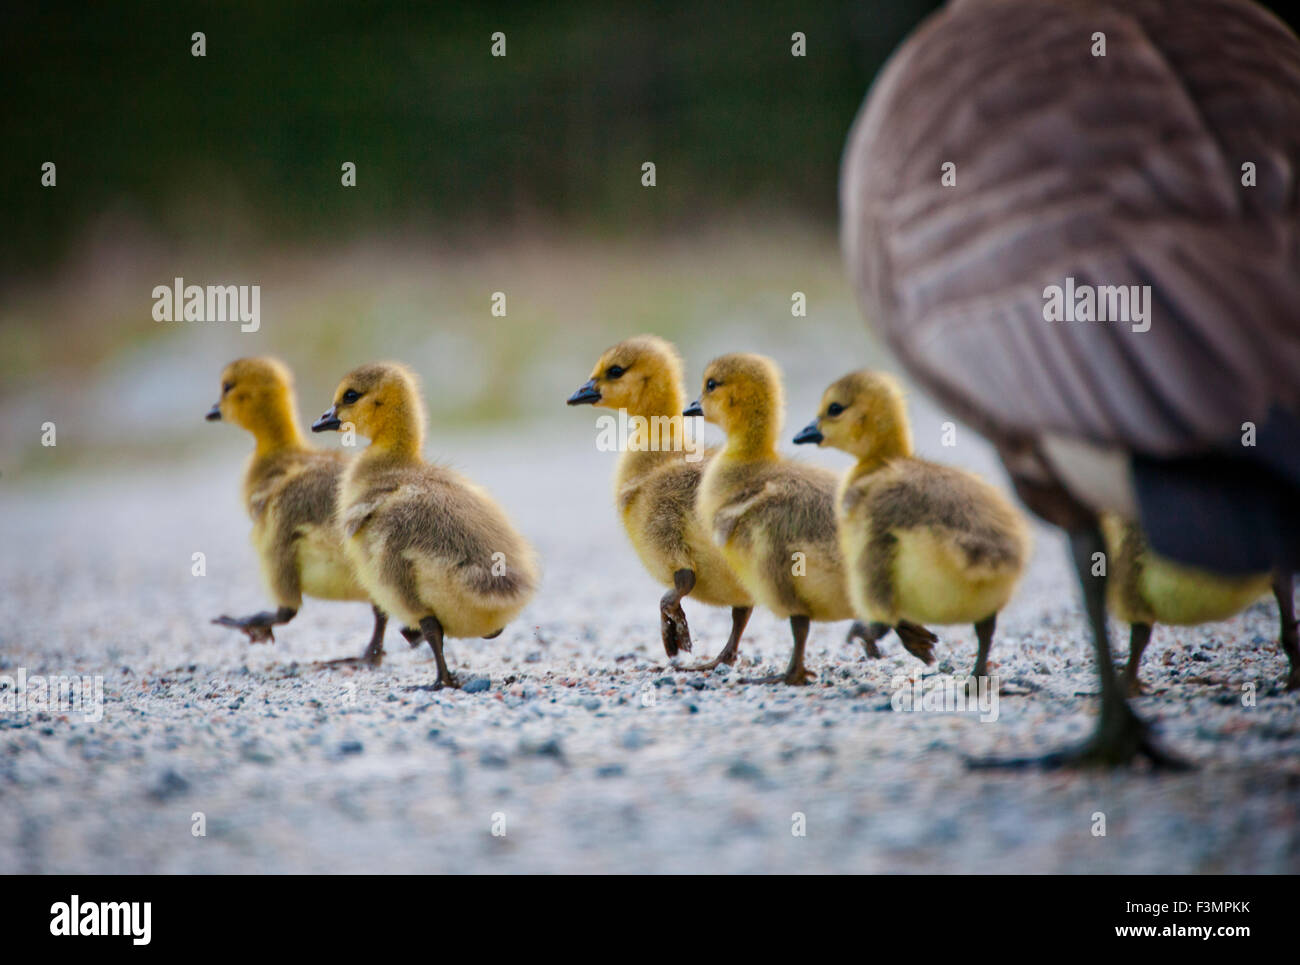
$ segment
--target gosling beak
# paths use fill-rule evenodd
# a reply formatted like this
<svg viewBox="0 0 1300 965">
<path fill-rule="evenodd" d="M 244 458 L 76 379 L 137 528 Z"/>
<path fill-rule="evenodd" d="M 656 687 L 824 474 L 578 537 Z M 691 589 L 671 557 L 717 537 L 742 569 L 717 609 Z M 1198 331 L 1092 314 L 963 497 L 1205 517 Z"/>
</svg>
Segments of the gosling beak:
<svg viewBox="0 0 1300 965">
<path fill-rule="evenodd" d="M 696 400 L 683 412 L 683 416 L 704 416 L 704 414 L 700 401 Z"/>
<path fill-rule="evenodd" d="M 313 432 L 320 432 L 339 429 L 342 424 L 336 413 L 336 407 L 332 406 L 325 413 L 312 424 L 311 428 Z"/>
<path fill-rule="evenodd" d="M 205 417 L 206 421 L 221 421 L 222 416 L 219 407 L 219 403 L 215 403 L 207 413 Z"/>
<path fill-rule="evenodd" d="M 793 440 L 794 444 L 806 444 L 810 443 L 820 445 L 824 440 L 823 434 L 819 431 L 818 424 L 818 420 L 814 419 L 795 436 Z"/>
<path fill-rule="evenodd" d="M 586 404 L 593 404 L 601 400 L 601 393 L 596 387 L 594 379 L 586 382 L 573 393 L 567 400 L 567 404 L 571 406 Z"/>
</svg>

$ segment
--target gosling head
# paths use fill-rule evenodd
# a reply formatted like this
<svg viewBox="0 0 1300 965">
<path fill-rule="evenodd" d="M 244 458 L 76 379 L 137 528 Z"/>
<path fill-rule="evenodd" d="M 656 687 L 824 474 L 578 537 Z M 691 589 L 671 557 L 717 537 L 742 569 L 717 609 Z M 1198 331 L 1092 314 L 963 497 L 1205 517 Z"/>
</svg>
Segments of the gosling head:
<svg viewBox="0 0 1300 965">
<path fill-rule="evenodd" d="M 340 382 L 333 396 L 333 405 L 311 426 L 314 432 L 340 429 L 350 424 L 358 434 L 371 440 L 372 446 L 418 452 L 422 445 L 424 432 L 424 412 L 416 376 L 401 363 L 386 362 L 364 365 L 352 371 Z"/>
<path fill-rule="evenodd" d="M 825 390 L 816 418 L 797 434 L 793 441 L 797 444 L 814 444 L 841 449 L 862 459 L 907 457 L 913 452 L 902 387 L 893 376 L 882 372 L 860 371 L 844 376 Z"/>
<path fill-rule="evenodd" d="M 690 416 L 703 416 L 707 421 L 719 426 L 727 434 L 729 447 L 747 450 L 774 450 L 781 424 L 784 401 L 782 383 L 778 368 L 771 359 L 755 354 L 736 353 L 715 358 L 705 369 L 701 396 L 683 414 Z"/>
<path fill-rule="evenodd" d="M 281 361 L 269 357 L 256 357 L 236 360 L 225 367 L 221 377 L 221 397 L 206 414 L 207 421 L 227 421 L 247 430 L 264 443 L 291 442 L 300 440 L 291 372 Z"/>
<path fill-rule="evenodd" d="M 678 415 L 683 407 L 683 363 L 676 349 L 666 341 L 654 335 L 643 335 L 623 341 L 604 352 L 592 370 L 590 378 L 568 398 L 567 404 L 572 406 L 587 404 L 614 409 L 622 409 L 634 415 Z"/>
</svg>

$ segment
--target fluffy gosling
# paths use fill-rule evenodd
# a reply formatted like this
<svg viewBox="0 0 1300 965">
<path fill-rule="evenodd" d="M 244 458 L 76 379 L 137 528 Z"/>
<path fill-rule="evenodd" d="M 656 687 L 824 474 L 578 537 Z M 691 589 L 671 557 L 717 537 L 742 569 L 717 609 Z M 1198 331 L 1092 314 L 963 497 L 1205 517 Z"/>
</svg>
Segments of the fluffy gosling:
<svg viewBox="0 0 1300 965">
<path fill-rule="evenodd" d="M 754 682 L 803 685 L 813 676 L 803 662 L 810 621 L 851 620 L 852 612 L 846 588 L 843 561 L 837 541 L 834 506 L 835 476 L 828 470 L 786 461 L 776 450 L 783 409 L 783 393 L 779 371 L 771 359 L 751 354 L 731 354 L 714 359 L 704 371 L 702 395 L 684 414 L 700 415 L 726 432 L 726 445 L 707 465 L 697 495 L 697 511 L 739 581 L 756 601 L 790 622 L 794 645 L 787 671 Z"/>
<path fill-rule="evenodd" d="M 1111 562 L 1108 583 L 1108 604 L 1112 613 L 1130 624 L 1130 657 L 1120 676 L 1130 697 L 1146 693 L 1138 673 L 1142 654 L 1150 640 L 1155 622 L 1187 626 L 1225 620 L 1237 614 L 1272 589 L 1279 605 L 1282 646 L 1289 659 L 1289 674 L 1285 686 L 1288 691 L 1300 689 L 1300 657 L 1291 576 L 1261 574 L 1238 577 L 1227 577 L 1174 563 L 1153 553 L 1138 526 L 1108 514 L 1101 519 Z"/>
<path fill-rule="evenodd" d="M 715 454 L 710 450 L 686 451 L 682 411 L 685 403 L 682 358 L 671 344 L 656 336 L 646 335 L 623 341 L 604 352 L 592 370 L 589 379 L 567 399 L 568 406 L 588 404 L 627 412 L 633 433 L 619 457 L 614 478 L 615 503 L 627 533 L 641 561 L 652 577 L 669 588 L 660 601 L 661 638 L 668 657 L 692 650 L 691 634 L 681 601 L 687 595 L 706 604 L 731 607 L 733 625 L 726 645 L 714 660 L 687 668 L 694 670 L 711 669 L 721 663 L 733 664 L 738 657 L 740 640 L 753 608 L 751 598 L 731 571 L 721 551 L 714 546 L 695 511 L 695 500 L 706 461 Z"/>
<path fill-rule="evenodd" d="M 223 615 L 212 622 L 244 631 L 252 643 L 274 641 L 273 627 L 290 622 L 301 607 L 303 594 L 323 599 L 371 601 L 346 556 L 335 522 L 336 494 L 345 463 L 342 453 L 316 449 L 307 444 L 300 431 L 291 373 L 283 363 L 273 358 L 245 358 L 230 363 L 222 373 L 221 399 L 206 414 L 207 421 L 227 421 L 252 433 L 257 445 L 245 471 L 243 497 L 253 524 L 252 536 L 266 584 L 278 609 L 237 618 Z M 381 663 L 387 616 L 373 603 L 374 631 L 362 659 L 369 664 Z"/>
<path fill-rule="evenodd" d="M 793 439 L 797 443 L 836 447 L 856 457 L 858 463 L 844 475 L 836 500 L 841 548 L 848 563 L 849 591 L 856 613 L 869 623 L 871 638 L 878 639 L 901 622 L 932 624 L 973 623 L 979 643 L 972 677 L 985 677 L 997 616 L 1011 596 L 1030 552 L 1029 530 L 1021 514 L 998 491 L 970 473 L 915 458 L 903 396 L 897 382 L 888 374 L 862 371 L 845 376 L 825 390 L 818 416 Z"/>
<path fill-rule="evenodd" d="M 316 432 L 339 429 L 348 422 L 371 443 L 344 471 L 339 501 L 339 518 L 344 534 L 344 547 L 364 588 L 383 609 L 419 629 L 434 651 L 438 674 L 435 689 L 460 686 L 444 660 L 444 638 L 496 637 L 534 595 L 539 578 L 533 550 L 486 491 L 449 469 L 424 462 L 421 454 L 424 438 L 424 412 L 414 374 L 398 363 L 373 363 L 354 370 L 338 384 L 331 407 L 311 427 Z"/>
</svg>

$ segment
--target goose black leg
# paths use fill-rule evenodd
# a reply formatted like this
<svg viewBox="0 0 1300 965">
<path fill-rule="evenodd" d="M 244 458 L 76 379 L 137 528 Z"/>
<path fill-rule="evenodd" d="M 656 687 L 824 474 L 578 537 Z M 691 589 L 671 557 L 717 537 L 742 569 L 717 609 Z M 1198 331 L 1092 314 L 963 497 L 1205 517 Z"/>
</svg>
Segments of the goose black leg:
<svg viewBox="0 0 1300 965">
<path fill-rule="evenodd" d="M 1293 575 L 1288 572 L 1279 572 L 1274 576 L 1273 589 L 1279 606 L 1281 627 L 1281 644 L 1289 659 L 1289 674 L 1286 685 L 1286 691 L 1300 690 L 1300 634 L 1298 634 L 1293 595 Z"/>
<path fill-rule="evenodd" d="M 452 688 L 459 688 L 460 684 L 448 668 L 443 654 L 444 634 L 442 625 L 435 616 L 428 616 L 420 620 L 420 625 L 425 637 L 430 643 L 434 652 L 438 673 L 438 678 L 433 689 Z"/>
<path fill-rule="evenodd" d="M 1189 765 L 1158 747 L 1151 735 L 1148 724 L 1136 715 L 1127 702 L 1113 664 L 1107 631 L 1105 601 L 1106 577 L 1092 574 L 1094 554 L 1105 553 L 1104 539 L 1096 524 L 1069 533 L 1071 551 L 1093 637 L 1093 645 L 1101 688 L 1101 705 L 1096 727 L 1091 737 L 1080 746 L 1035 758 L 967 761 L 971 768 L 1021 768 L 1034 766 L 1049 769 L 1090 766 L 1111 768 L 1131 764 L 1137 757 L 1146 757 L 1155 769 L 1185 770 Z"/>
<path fill-rule="evenodd" d="M 692 569 L 684 568 L 674 572 L 674 588 L 665 593 L 660 602 L 662 642 L 669 658 L 676 656 L 679 651 L 691 652 L 693 646 L 686 617 L 680 603 L 681 599 L 692 591 L 696 582 L 696 575 Z"/>
<path fill-rule="evenodd" d="M 861 643 L 868 658 L 873 659 L 880 659 L 883 655 L 877 643 L 892 629 L 889 624 L 877 622 L 867 623 L 860 621 L 854 621 L 849 630 L 845 641 L 851 643 L 856 641 Z"/>
<path fill-rule="evenodd" d="M 1126 693 L 1130 697 L 1142 696 L 1146 691 L 1139 677 L 1140 660 L 1143 652 L 1148 644 L 1153 631 L 1152 625 L 1145 623 L 1132 623 L 1130 630 L 1130 648 L 1129 657 L 1123 673 L 1123 681 Z"/>
<path fill-rule="evenodd" d="M 296 609 L 289 607 L 280 607 L 274 612 L 264 611 L 246 617 L 236 618 L 224 615 L 212 620 L 213 624 L 221 625 L 237 629 L 245 633 L 251 643 L 274 642 L 273 626 L 287 624 L 296 614 Z"/>
<path fill-rule="evenodd" d="M 790 623 L 794 640 L 794 646 L 788 667 L 784 674 L 774 674 L 766 677 L 747 679 L 741 682 L 770 684 L 781 683 L 796 686 L 808 684 L 815 675 L 805 667 L 804 660 L 805 647 L 810 627 L 810 618 L 806 616 L 790 616 Z"/>
<path fill-rule="evenodd" d="M 739 655 L 739 642 L 752 612 L 752 607 L 732 607 L 732 627 L 730 635 L 722 651 L 713 660 L 683 668 L 688 671 L 709 671 L 724 663 L 730 665 L 735 663 Z"/>
</svg>

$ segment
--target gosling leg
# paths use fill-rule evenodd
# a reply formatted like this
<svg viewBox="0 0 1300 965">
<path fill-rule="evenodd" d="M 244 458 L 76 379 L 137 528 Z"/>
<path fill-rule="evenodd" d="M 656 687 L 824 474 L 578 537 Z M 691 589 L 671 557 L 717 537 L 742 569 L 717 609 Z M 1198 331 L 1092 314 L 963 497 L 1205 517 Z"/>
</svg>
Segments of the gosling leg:
<svg viewBox="0 0 1300 965">
<path fill-rule="evenodd" d="M 995 630 L 997 614 L 995 613 L 974 625 L 978 643 L 977 657 L 972 673 L 972 678 L 977 681 L 981 678 L 988 676 L 988 662 Z"/>
<path fill-rule="evenodd" d="M 1098 525 L 1094 524 L 1069 533 L 1071 551 L 1093 637 L 1093 646 L 1101 688 L 1101 705 L 1096 727 L 1091 737 L 1080 746 L 1035 758 L 967 761 L 971 768 L 1019 768 L 1035 766 L 1047 769 L 1088 766 L 1113 767 L 1128 765 L 1141 756 L 1147 757 L 1155 769 L 1185 770 L 1189 765 L 1159 747 L 1149 732 L 1149 725 L 1134 713 L 1124 695 L 1110 653 L 1105 606 L 1106 576 L 1092 576 L 1093 554 L 1105 552 L 1104 539 Z"/>
<path fill-rule="evenodd" d="M 867 657 L 871 659 L 879 659 L 884 656 L 877 643 L 892 629 L 888 624 L 877 622 L 867 623 L 860 621 L 853 621 L 846 638 L 847 643 L 861 642 Z"/>
<path fill-rule="evenodd" d="M 696 582 L 696 575 L 691 568 L 683 568 L 674 572 L 674 588 L 665 593 L 660 602 L 662 641 L 668 657 L 673 658 L 680 651 L 691 652 L 692 643 L 686 616 L 680 604 L 681 599 L 690 593 Z"/>
<path fill-rule="evenodd" d="M 324 663 L 325 667 L 360 666 L 374 668 L 381 667 L 384 653 L 383 642 L 387 621 L 387 614 L 376 605 L 372 604 L 372 609 L 374 616 L 374 627 L 371 639 L 365 651 L 358 657 L 331 660 Z"/>
<path fill-rule="evenodd" d="M 1127 695 L 1132 698 L 1145 694 L 1146 690 L 1139 677 L 1140 661 L 1144 650 L 1148 644 L 1153 631 L 1153 625 L 1145 623 L 1132 623 L 1130 630 L 1130 651 L 1128 660 L 1123 673 L 1123 681 Z"/>
<path fill-rule="evenodd" d="M 443 654 L 444 636 L 443 627 L 436 617 L 431 615 L 421 619 L 420 625 L 425 637 L 431 644 L 435 657 L 438 673 L 438 678 L 433 689 L 452 688 L 459 688 L 460 684 L 448 668 Z"/>
<path fill-rule="evenodd" d="M 810 618 L 806 616 L 790 616 L 790 623 L 794 640 L 794 645 L 788 668 L 784 674 L 775 674 L 761 678 L 752 678 L 741 681 L 747 683 L 761 683 L 766 684 L 783 683 L 794 686 L 807 685 L 815 675 L 805 667 L 804 660 L 806 642 L 810 628 Z"/>
<path fill-rule="evenodd" d="M 739 655 L 739 646 L 740 640 L 752 612 L 752 607 L 732 607 L 732 630 L 724 648 L 713 660 L 700 664 L 689 666 L 683 669 L 690 671 L 709 671 L 724 663 L 730 665 L 734 664 Z"/>
<path fill-rule="evenodd" d="M 1300 690 L 1300 634 L 1298 634 L 1293 595 L 1293 575 L 1288 572 L 1279 572 L 1274 576 L 1273 589 L 1279 606 L 1281 626 L 1281 644 L 1289 659 L 1290 669 L 1286 685 L 1286 691 Z"/>
<path fill-rule="evenodd" d="M 248 636 L 250 643 L 274 642 L 273 626 L 287 623 L 295 617 L 297 609 L 289 607 L 280 607 L 275 612 L 263 611 L 246 617 L 236 618 L 224 615 L 212 620 L 211 623 L 238 629 Z"/>
</svg>

